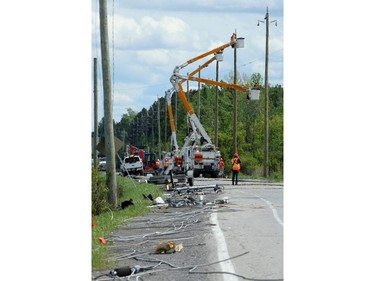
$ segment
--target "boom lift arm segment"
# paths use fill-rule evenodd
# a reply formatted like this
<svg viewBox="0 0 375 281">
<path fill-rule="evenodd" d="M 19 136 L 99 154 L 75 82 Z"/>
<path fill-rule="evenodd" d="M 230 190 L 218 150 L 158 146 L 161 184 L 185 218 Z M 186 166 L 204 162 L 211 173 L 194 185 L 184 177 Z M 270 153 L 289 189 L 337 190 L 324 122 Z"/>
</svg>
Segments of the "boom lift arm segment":
<svg viewBox="0 0 375 281">
<path fill-rule="evenodd" d="M 174 73 L 178 73 L 179 71 L 180 70 L 190 64 L 211 54 L 214 54 L 228 47 L 233 46 L 236 42 L 234 38 L 232 38 L 232 40 L 230 42 L 218 47 L 214 49 L 204 53 L 191 59 L 184 63 L 175 67 L 174 72 Z"/>
<path fill-rule="evenodd" d="M 195 77 L 191 75 L 186 76 L 180 75 L 178 74 L 177 76 L 182 79 L 186 80 L 195 81 L 218 86 L 222 87 L 229 88 L 237 90 L 246 92 L 250 92 L 250 87 L 236 84 L 230 84 L 223 82 L 213 80 L 197 77 Z"/>
<path fill-rule="evenodd" d="M 171 129 L 171 151 L 174 146 L 174 150 L 179 151 L 178 150 L 178 146 L 176 138 L 176 131 L 173 114 L 172 109 L 171 100 L 171 96 L 173 92 L 173 88 L 171 89 L 170 89 L 165 92 L 167 101 L 167 105 L 170 123 Z"/>
<path fill-rule="evenodd" d="M 242 86 L 234 84 L 230 84 L 223 82 L 219 82 L 207 79 L 192 76 L 195 74 L 201 69 L 209 64 L 215 60 L 215 57 L 212 58 L 196 70 L 191 73 L 190 75 L 186 76 L 179 74 L 179 70 L 194 62 L 207 56 L 219 52 L 228 47 L 235 45 L 237 40 L 235 37 L 231 37 L 231 41 L 228 43 L 214 49 L 210 51 L 204 53 L 189 60 L 183 64 L 176 66 L 170 79 L 171 84 L 172 84 L 174 89 L 178 94 L 190 118 L 191 122 L 195 124 L 196 127 L 199 131 L 202 136 L 207 142 L 211 144 L 212 142 L 210 138 L 200 122 L 186 98 L 182 85 L 186 80 L 197 81 L 222 87 L 230 88 L 241 91 L 250 92 L 250 88 L 246 86 Z"/>
<path fill-rule="evenodd" d="M 171 95 L 175 92 L 173 87 L 169 89 L 165 92 L 167 101 L 167 107 L 169 116 L 171 131 L 171 147 L 173 147 L 174 146 L 176 151 L 178 151 L 178 146 L 176 138 L 176 131 L 173 114 L 171 103 Z M 200 66 L 189 75 L 194 75 L 214 61 L 215 61 L 215 57 L 212 57 L 212 58 Z M 196 130 L 195 126 L 191 121 L 190 123 L 193 129 L 194 134 L 196 134 Z M 181 79 L 181 83 L 183 83 L 189 79 Z M 190 108 L 190 106 L 187 102 L 187 106 L 189 106 Z M 185 143 L 183 149 L 186 145 L 186 143 Z M 186 110 L 186 106 L 184 104 L 185 108 Z"/>
</svg>

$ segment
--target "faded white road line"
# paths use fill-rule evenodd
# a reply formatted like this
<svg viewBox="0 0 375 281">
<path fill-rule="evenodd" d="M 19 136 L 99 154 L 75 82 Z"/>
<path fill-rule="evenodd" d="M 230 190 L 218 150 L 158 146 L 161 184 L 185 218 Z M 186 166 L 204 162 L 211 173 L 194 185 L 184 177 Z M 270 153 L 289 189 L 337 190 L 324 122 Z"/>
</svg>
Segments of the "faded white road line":
<svg viewBox="0 0 375 281">
<path fill-rule="evenodd" d="M 283 222 L 280 218 L 277 211 L 272 204 L 272 203 L 265 199 L 255 194 L 254 195 L 263 201 L 269 206 L 273 213 L 273 215 L 276 221 L 283 227 Z"/>
<path fill-rule="evenodd" d="M 272 203 L 265 199 L 255 194 L 252 194 L 257 197 L 266 203 L 272 211 L 273 213 L 273 215 L 276 221 L 283 227 L 283 222 L 280 218 L 277 211 L 272 204 Z M 238 192 L 243 193 L 244 193 L 246 192 L 240 191 Z"/>
<path fill-rule="evenodd" d="M 221 230 L 217 216 L 217 212 L 213 212 L 210 217 L 210 222 L 213 226 L 212 229 L 215 239 L 217 247 L 218 260 L 221 260 L 226 259 L 230 257 L 228 251 L 227 246 L 223 232 Z M 228 260 L 223 262 L 219 263 L 221 267 L 221 270 L 227 272 L 235 273 L 234 267 L 231 261 L 232 260 Z M 227 281 L 238 281 L 238 278 L 235 276 L 227 274 L 224 275 L 224 280 Z"/>
</svg>

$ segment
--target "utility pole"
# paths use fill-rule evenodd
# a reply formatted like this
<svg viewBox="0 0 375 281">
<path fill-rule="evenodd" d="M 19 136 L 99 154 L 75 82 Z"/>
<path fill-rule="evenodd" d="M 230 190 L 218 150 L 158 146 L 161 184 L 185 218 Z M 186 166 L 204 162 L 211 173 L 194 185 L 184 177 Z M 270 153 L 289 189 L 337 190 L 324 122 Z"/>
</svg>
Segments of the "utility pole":
<svg viewBox="0 0 375 281">
<path fill-rule="evenodd" d="M 111 86 L 110 63 L 109 58 L 108 35 L 107 10 L 107 0 L 99 0 L 100 24 L 101 50 L 102 61 L 103 81 L 104 103 L 104 125 L 105 141 L 106 163 L 106 167 L 107 185 L 109 189 L 109 197 L 108 195 L 109 202 L 113 207 L 117 206 L 117 190 L 116 177 L 115 156 L 114 133 L 112 111 L 112 91 Z"/>
<path fill-rule="evenodd" d="M 200 82 L 198 82 L 198 109 L 197 116 L 199 120 L 200 118 L 200 85 L 201 87 Z M 201 77 L 200 75 L 200 71 L 199 69 L 198 75 L 199 79 Z"/>
<path fill-rule="evenodd" d="M 126 134 L 127 134 L 125 129 L 123 127 L 122 131 L 123 133 L 123 149 L 125 153 L 126 147 Z"/>
<path fill-rule="evenodd" d="M 190 101 L 189 88 L 189 80 L 186 81 L 187 85 L 187 89 L 186 92 L 187 100 Z M 187 76 L 189 76 L 189 73 L 187 73 Z"/>
<path fill-rule="evenodd" d="M 160 100 L 157 96 L 157 110 L 158 126 L 158 148 L 159 160 L 161 157 L 161 134 L 160 117 Z"/>
<path fill-rule="evenodd" d="M 135 131 L 135 142 L 138 147 L 139 145 L 138 140 L 139 130 L 139 126 L 138 117 L 136 117 L 135 120 L 136 127 L 134 128 L 136 128 Z"/>
<path fill-rule="evenodd" d="M 266 25 L 266 44 L 265 65 L 265 101 L 264 108 L 265 114 L 264 119 L 265 117 L 264 126 L 264 149 L 263 170 L 263 176 L 267 178 L 269 175 L 269 164 L 268 143 L 268 133 L 269 129 L 268 122 L 268 109 L 269 111 L 268 105 L 269 101 L 268 86 L 268 72 L 269 40 L 269 23 L 274 23 L 274 21 L 276 26 L 277 26 L 277 21 L 275 20 L 269 22 L 269 18 L 268 7 L 267 8 L 265 18 L 265 22 L 260 20 L 258 20 L 258 25 L 259 27 L 259 22 L 265 23 Z"/>
<path fill-rule="evenodd" d="M 145 129 L 145 140 L 146 146 L 148 149 L 148 128 L 149 130 L 148 125 L 148 112 L 146 109 L 145 122 L 144 121 Z"/>
<path fill-rule="evenodd" d="M 218 147 L 218 109 L 218 95 L 219 89 L 218 91 L 218 86 L 216 86 L 216 94 L 215 111 L 215 146 Z M 218 82 L 219 65 L 219 61 L 217 59 L 216 61 L 216 81 Z"/>
<path fill-rule="evenodd" d="M 186 122 L 187 136 L 189 133 L 189 124 L 190 126 L 189 119 L 189 115 L 187 112 L 186 117 Z M 190 102 L 189 87 L 189 80 L 185 81 L 187 82 L 187 89 L 186 94 L 188 102 Z M 177 129 L 177 120 L 176 122 L 176 131 Z M 187 73 L 187 76 L 189 76 L 189 73 Z"/>
<path fill-rule="evenodd" d="M 151 126 L 153 127 L 151 127 L 152 133 L 151 131 L 152 137 L 152 150 L 151 150 L 154 154 L 155 150 L 154 145 L 155 145 L 154 140 L 154 118 L 155 114 L 154 107 L 154 103 L 151 108 L 152 110 Z"/>
<path fill-rule="evenodd" d="M 167 100 L 165 97 L 164 113 L 164 122 L 165 120 L 164 129 L 164 150 L 167 151 Z"/>
<path fill-rule="evenodd" d="M 265 18 L 266 22 L 266 44 L 265 65 L 265 113 L 264 134 L 264 156 L 263 171 L 264 177 L 268 177 L 269 172 L 268 161 L 268 62 L 269 40 L 269 21 L 268 6 Z"/>
<path fill-rule="evenodd" d="M 175 125 L 177 129 L 177 113 L 178 109 L 177 111 L 178 101 L 178 97 L 177 92 L 174 93 L 175 97 L 175 116 L 174 121 L 175 119 Z"/>
<path fill-rule="evenodd" d="M 97 58 L 94 58 L 94 135 L 92 153 L 93 153 L 94 167 L 96 167 L 98 166 L 98 162 L 97 151 L 96 146 L 98 142 L 98 97 L 97 78 Z"/>
<path fill-rule="evenodd" d="M 233 153 L 237 153 L 238 149 L 237 151 L 237 93 L 235 89 L 234 91 L 234 95 L 233 99 L 234 103 L 233 124 L 233 133 L 234 149 Z M 234 49 L 234 73 L 233 84 L 237 84 L 237 48 L 235 44 Z M 237 37 L 236 30 L 234 34 L 236 40 Z"/>
<path fill-rule="evenodd" d="M 218 106 L 219 100 L 219 86 L 216 86 L 216 93 L 215 112 L 215 146 L 218 147 L 218 130 L 219 124 L 218 120 L 219 104 Z M 215 53 L 216 65 L 216 80 L 218 83 L 219 79 L 219 62 L 223 61 L 223 52 L 222 50 Z"/>
</svg>

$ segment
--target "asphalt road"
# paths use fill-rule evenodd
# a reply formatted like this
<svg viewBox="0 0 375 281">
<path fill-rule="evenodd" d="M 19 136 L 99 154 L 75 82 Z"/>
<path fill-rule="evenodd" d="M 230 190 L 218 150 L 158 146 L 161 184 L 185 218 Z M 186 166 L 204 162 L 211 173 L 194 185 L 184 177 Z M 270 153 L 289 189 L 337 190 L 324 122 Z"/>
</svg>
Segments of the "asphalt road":
<svg viewBox="0 0 375 281">
<path fill-rule="evenodd" d="M 238 186 L 232 186 L 230 181 L 223 179 L 201 179 L 195 179 L 194 185 L 207 185 L 218 184 L 224 186 L 224 191 L 217 193 L 207 193 L 204 197 L 207 203 L 217 199 L 227 198 L 228 202 L 221 204 L 194 206 L 178 208 L 157 208 L 150 214 L 145 217 L 126 222 L 123 227 L 107 238 L 110 257 L 117 268 L 126 265 L 132 267 L 138 265 L 143 267 L 150 266 L 158 266 L 138 275 L 140 280 L 153 280 L 157 281 L 174 280 L 216 280 L 233 281 L 242 280 L 265 281 L 279 281 L 283 279 L 283 188 L 281 184 L 275 185 L 257 181 L 240 181 Z M 154 254 L 155 245 L 164 241 L 172 241 L 183 244 L 184 248 L 179 252 L 172 254 Z M 108 272 L 110 269 L 99 272 L 93 272 L 93 278 Z M 96 280 L 114 280 L 104 276 Z M 137 280 L 135 275 L 128 280 Z M 127 280 L 125 276 L 120 280 Z"/>
<path fill-rule="evenodd" d="M 225 186 L 225 191 L 221 196 L 228 196 L 229 203 L 226 208 L 221 208 L 211 215 L 211 220 L 217 220 L 220 231 L 226 242 L 220 239 L 220 233 L 219 236 L 218 244 L 219 259 L 231 257 L 247 252 L 248 254 L 221 264 L 223 271 L 235 272 L 236 274 L 257 280 L 283 280 L 283 190 L 282 185 L 268 185 L 261 182 L 239 182 L 239 184 L 234 186 L 227 182 Z M 241 278 L 231 277 L 227 276 L 225 280 L 241 280 Z"/>
</svg>

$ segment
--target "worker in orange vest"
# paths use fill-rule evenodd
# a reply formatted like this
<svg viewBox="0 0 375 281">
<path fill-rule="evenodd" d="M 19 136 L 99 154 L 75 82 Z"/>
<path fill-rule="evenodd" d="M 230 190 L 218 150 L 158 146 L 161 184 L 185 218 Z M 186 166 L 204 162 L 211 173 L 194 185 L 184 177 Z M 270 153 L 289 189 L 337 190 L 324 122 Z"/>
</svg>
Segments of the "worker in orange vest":
<svg viewBox="0 0 375 281">
<path fill-rule="evenodd" d="M 165 157 L 164 160 L 164 171 L 168 168 L 169 164 L 169 157 Z"/>
<path fill-rule="evenodd" d="M 160 163 L 159 159 L 157 159 L 155 163 L 155 171 L 157 175 L 159 175 Z"/>
<path fill-rule="evenodd" d="M 240 163 L 241 163 L 240 159 L 238 155 L 238 153 L 235 153 L 233 158 L 231 159 L 232 169 L 232 185 L 236 184 L 237 186 L 238 182 L 238 176 L 240 168 Z"/>
<path fill-rule="evenodd" d="M 224 177 L 224 163 L 223 158 L 220 158 L 219 165 L 219 175 L 220 177 Z"/>
</svg>

